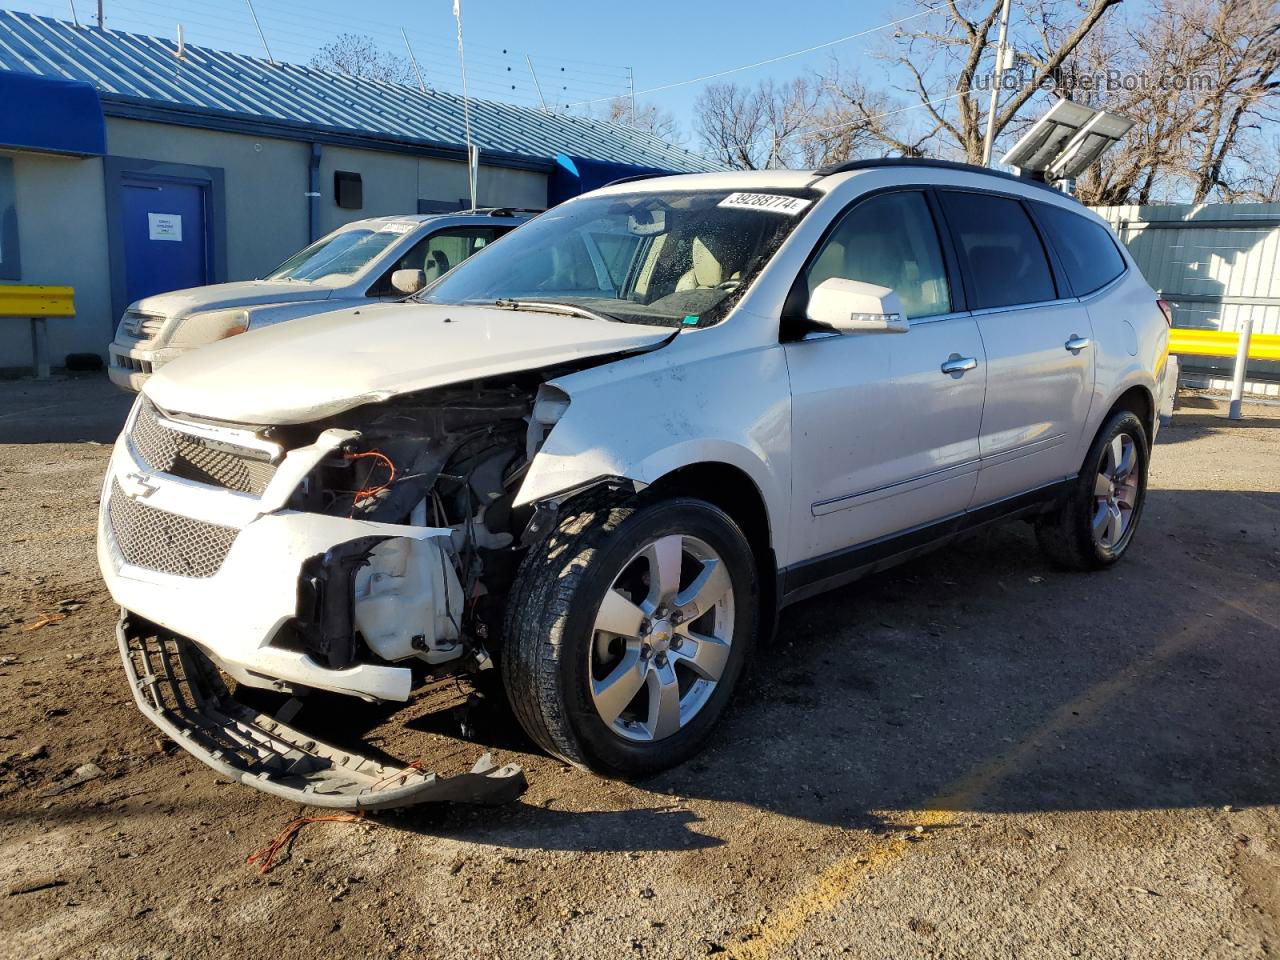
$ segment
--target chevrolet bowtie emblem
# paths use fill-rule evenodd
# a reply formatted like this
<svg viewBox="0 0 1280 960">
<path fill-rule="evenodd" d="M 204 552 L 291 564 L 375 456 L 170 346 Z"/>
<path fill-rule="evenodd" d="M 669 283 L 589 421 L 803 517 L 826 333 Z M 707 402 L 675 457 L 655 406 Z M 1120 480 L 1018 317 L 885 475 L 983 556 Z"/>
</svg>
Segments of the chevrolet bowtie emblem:
<svg viewBox="0 0 1280 960">
<path fill-rule="evenodd" d="M 159 489 L 158 485 L 153 482 L 151 476 L 138 472 L 132 472 L 125 475 L 125 480 L 130 482 L 123 485 L 127 494 L 134 499 L 147 498 Z"/>
</svg>

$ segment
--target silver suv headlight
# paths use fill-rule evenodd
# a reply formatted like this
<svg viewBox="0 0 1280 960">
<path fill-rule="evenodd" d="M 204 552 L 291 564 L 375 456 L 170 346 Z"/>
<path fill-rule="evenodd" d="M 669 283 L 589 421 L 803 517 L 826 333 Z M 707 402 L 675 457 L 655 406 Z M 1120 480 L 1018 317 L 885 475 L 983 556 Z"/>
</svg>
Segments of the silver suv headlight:
<svg viewBox="0 0 1280 960">
<path fill-rule="evenodd" d="M 169 346 L 180 347 L 194 347 L 208 344 L 245 332 L 249 325 L 249 315 L 247 310 L 239 309 L 231 309 L 197 313 L 174 321 L 168 340 Z"/>
</svg>

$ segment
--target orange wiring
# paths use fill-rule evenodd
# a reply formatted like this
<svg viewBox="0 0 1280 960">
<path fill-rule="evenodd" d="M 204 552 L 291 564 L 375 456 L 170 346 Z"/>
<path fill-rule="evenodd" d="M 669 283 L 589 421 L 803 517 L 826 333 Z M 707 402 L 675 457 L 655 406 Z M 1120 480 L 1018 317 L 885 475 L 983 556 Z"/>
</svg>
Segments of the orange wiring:
<svg viewBox="0 0 1280 960">
<path fill-rule="evenodd" d="M 380 484 L 363 487 L 357 490 L 353 498 L 351 514 L 353 517 L 357 504 L 361 501 L 373 496 L 389 487 L 394 481 L 396 477 L 396 468 L 390 459 L 379 451 L 369 451 L 358 453 L 345 453 L 345 459 L 352 460 L 371 458 L 386 467 L 389 473 L 387 479 Z M 372 475 L 372 468 L 368 476 Z M 368 483 L 368 477 L 364 481 Z"/>
<path fill-rule="evenodd" d="M 290 821 L 273 839 L 270 843 L 250 855 L 246 860 L 247 864 L 258 864 L 260 874 L 267 874 L 272 867 L 276 856 L 302 828 L 310 824 L 325 822 L 361 822 L 365 820 L 363 814 L 340 814 L 314 817 L 300 816 Z"/>
</svg>

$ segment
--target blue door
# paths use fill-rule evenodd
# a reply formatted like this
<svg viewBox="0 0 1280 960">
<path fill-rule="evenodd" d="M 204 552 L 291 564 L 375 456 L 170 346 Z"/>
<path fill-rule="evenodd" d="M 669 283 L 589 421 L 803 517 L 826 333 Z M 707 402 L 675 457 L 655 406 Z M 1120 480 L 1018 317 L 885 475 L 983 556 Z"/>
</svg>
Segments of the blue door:
<svg viewBox="0 0 1280 960">
<path fill-rule="evenodd" d="M 210 279 L 209 273 L 205 186 L 198 183 L 128 176 L 121 184 L 125 239 L 126 297 L 128 303 L 149 295 L 207 284 Z"/>
</svg>

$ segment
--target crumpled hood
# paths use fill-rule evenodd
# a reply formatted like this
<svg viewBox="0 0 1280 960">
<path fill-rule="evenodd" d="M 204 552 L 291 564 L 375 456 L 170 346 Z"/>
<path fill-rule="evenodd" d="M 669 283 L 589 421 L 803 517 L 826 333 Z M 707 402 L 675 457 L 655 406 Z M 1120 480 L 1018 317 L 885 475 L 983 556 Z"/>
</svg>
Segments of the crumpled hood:
<svg viewBox="0 0 1280 960">
<path fill-rule="evenodd" d="M 143 390 L 162 409 L 235 423 L 254 424 L 306 423 L 397 394 L 654 345 L 674 334 L 671 328 L 485 307 L 439 306 L 410 302 L 364 306 L 300 319 L 250 332 L 193 351 L 159 368 Z"/>
<path fill-rule="evenodd" d="M 133 308 L 143 313 L 168 317 L 185 316 L 198 312 L 255 305 L 326 299 L 333 294 L 332 288 L 306 282 L 254 280 L 210 285 L 173 291 L 144 298 L 136 302 Z"/>
</svg>

